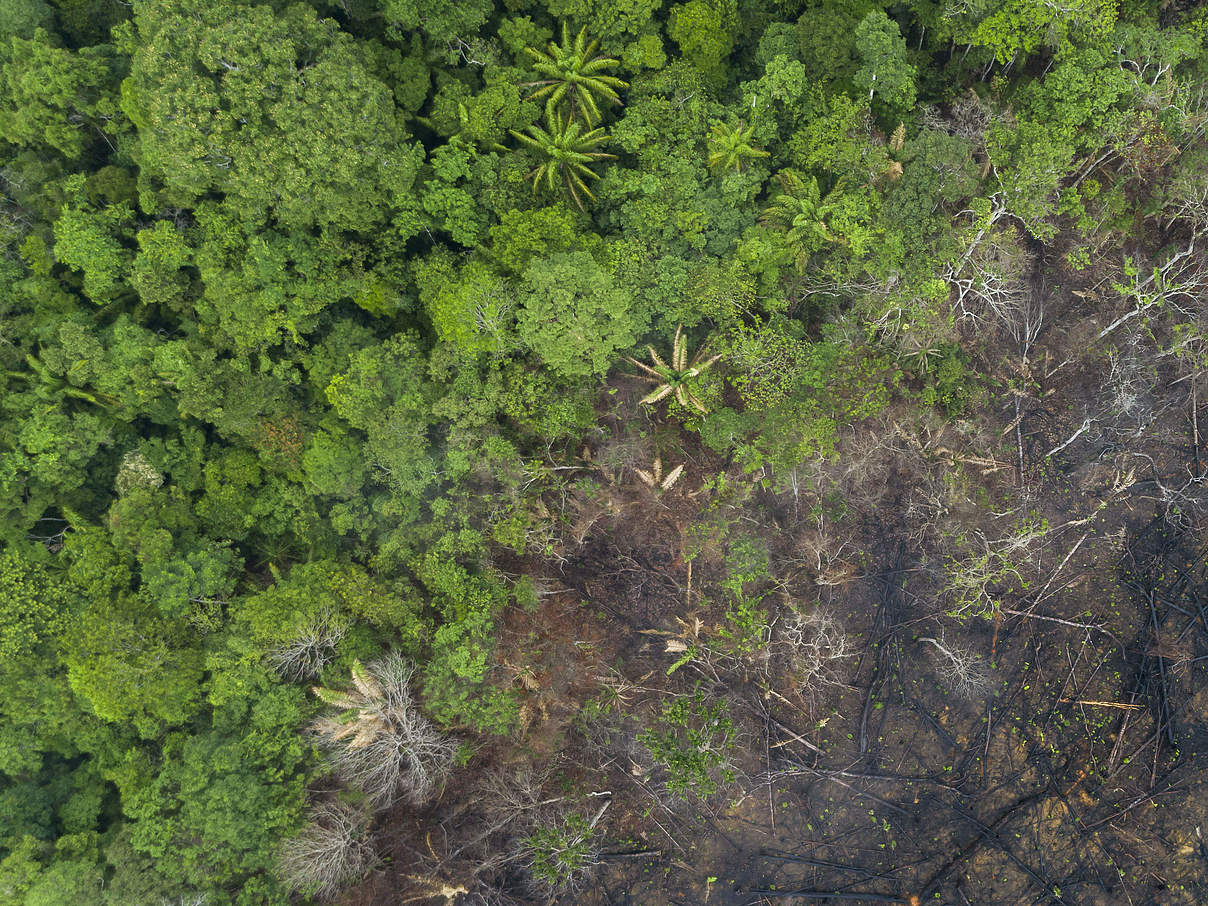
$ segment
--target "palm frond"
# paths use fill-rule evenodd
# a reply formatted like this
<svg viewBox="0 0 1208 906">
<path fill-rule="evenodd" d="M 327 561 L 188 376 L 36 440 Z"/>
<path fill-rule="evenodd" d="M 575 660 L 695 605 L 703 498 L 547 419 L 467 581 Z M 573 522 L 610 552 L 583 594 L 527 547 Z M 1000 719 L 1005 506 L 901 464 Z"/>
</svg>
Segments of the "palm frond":
<svg viewBox="0 0 1208 906">
<path fill-rule="evenodd" d="M 365 668 L 358 659 L 354 659 L 351 669 L 351 674 L 354 685 L 369 701 L 381 699 L 385 694 L 379 682 Z"/>
<path fill-rule="evenodd" d="M 670 490 L 678 480 L 682 474 L 686 464 L 680 464 L 671 471 L 661 483 L 660 489 L 664 491 Z"/>
<path fill-rule="evenodd" d="M 664 384 L 652 392 L 641 399 L 640 404 L 649 405 L 661 401 L 675 390 L 674 386 L 670 384 Z"/>
</svg>

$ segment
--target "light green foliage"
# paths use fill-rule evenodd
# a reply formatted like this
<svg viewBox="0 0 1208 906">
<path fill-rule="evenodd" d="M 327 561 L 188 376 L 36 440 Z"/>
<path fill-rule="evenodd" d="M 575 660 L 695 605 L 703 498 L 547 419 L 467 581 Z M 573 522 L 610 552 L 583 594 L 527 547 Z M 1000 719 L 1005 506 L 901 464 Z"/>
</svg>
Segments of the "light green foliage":
<svg viewBox="0 0 1208 906">
<path fill-rule="evenodd" d="M 638 254 L 669 263 L 678 259 L 695 260 L 702 250 L 717 256 L 725 254 L 756 212 L 755 200 L 767 171 L 757 165 L 715 180 L 708 172 L 707 136 L 716 112 L 708 102 L 709 91 L 700 72 L 680 60 L 661 71 L 635 78 L 624 116 L 614 126 L 613 146 L 636 156 L 638 168 L 613 167 L 599 185 L 610 229 L 622 237 L 616 244 L 632 246 Z M 666 264 L 655 265 L 653 261 L 639 269 L 645 272 L 634 291 L 649 292 L 652 284 L 676 275 Z M 689 311 L 665 312 L 669 320 L 695 320 Z M 678 294 L 659 292 L 661 307 Z"/>
<path fill-rule="evenodd" d="M 950 418 L 955 419 L 966 413 L 979 391 L 977 378 L 959 345 L 953 342 L 940 347 L 932 383 L 924 391 L 924 401 L 937 406 Z"/>
<path fill-rule="evenodd" d="M 868 141 L 869 130 L 867 104 L 842 94 L 831 95 L 821 104 L 818 115 L 791 136 L 788 143 L 793 162 L 799 169 L 825 173 L 863 183 L 886 172 L 889 158 L 885 146 L 873 145 Z"/>
<path fill-rule="evenodd" d="M 447 232 L 455 242 L 465 246 L 474 246 L 485 227 L 485 213 L 465 185 L 473 176 L 471 165 L 476 155 L 473 149 L 456 136 L 449 143 L 434 150 L 430 157 L 433 178 L 425 182 L 422 207 L 432 218 L 437 229 Z"/>
<path fill-rule="evenodd" d="M 34 559 L 22 558 L 14 547 L 0 552 L 0 658 L 13 659 L 32 652 L 44 642 L 52 642 L 66 629 L 70 605 L 66 590 L 41 561 L 46 557 Z"/>
<path fill-rule="evenodd" d="M 54 225 L 55 242 L 54 249 L 57 259 L 63 264 L 83 273 L 83 291 L 95 302 L 102 305 L 123 290 L 123 281 L 133 256 L 122 242 L 134 212 L 124 204 L 107 206 L 98 210 L 88 204 L 65 206 Z"/>
<path fill-rule="evenodd" d="M 11 37 L 29 38 L 34 35 L 36 28 L 49 26 L 53 19 L 53 10 L 42 0 L 4 0 L 0 5 L 0 39 L 7 39 Z"/>
<path fill-rule="evenodd" d="M 380 346 L 363 348 L 350 358 L 350 369 L 333 377 L 325 393 L 336 414 L 353 427 L 365 433 L 367 440 L 364 450 L 378 477 L 392 491 L 392 504 L 384 513 L 403 523 L 418 518 L 420 500 L 435 478 L 432 455 L 424 435 L 432 417 L 428 409 L 432 391 L 423 376 L 423 362 L 413 336 L 399 333 Z"/>
<path fill-rule="evenodd" d="M 205 236 L 194 256 L 203 289 L 194 306 L 202 329 L 214 344 L 241 349 L 270 347 L 287 340 L 300 341 L 303 334 L 313 329 L 322 310 L 359 293 L 366 275 L 356 266 L 356 248 L 333 236 L 314 237 L 303 232 L 287 232 L 275 229 L 249 230 L 222 209 L 207 207 L 198 212 Z"/>
<path fill-rule="evenodd" d="M 434 297 L 425 301 L 435 331 L 442 340 L 454 345 L 468 356 L 483 352 L 503 353 L 515 345 L 513 331 L 516 303 L 516 291 L 512 284 L 483 262 L 471 261 L 456 274 L 428 285 L 437 287 Z M 425 276 L 433 273 L 427 270 Z"/>
<path fill-rule="evenodd" d="M 351 498 L 359 494 L 368 476 L 368 470 L 362 456 L 359 441 L 338 427 L 334 425 L 331 429 L 317 431 L 308 438 L 307 446 L 302 457 L 302 467 L 310 488 L 317 494 L 343 498 Z"/>
<path fill-rule="evenodd" d="M 593 245 L 591 236 L 585 236 L 578 230 L 574 213 L 564 205 L 558 205 L 522 211 L 513 210 L 502 216 L 500 223 L 490 228 L 490 256 L 504 271 L 513 275 L 521 275 L 532 259 L 553 253 L 569 251 Z"/>
<path fill-rule="evenodd" d="M 565 252 L 534 260 L 529 265 L 517 290 L 519 302 L 517 321 L 519 331 L 542 361 L 558 375 L 569 377 L 603 375 L 615 361 L 618 351 L 632 345 L 636 337 L 628 302 L 609 274 L 586 252 Z"/>
<path fill-rule="evenodd" d="M 976 192 L 978 184 L 968 142 L 962 138 L 933 130 L 925 130 L 907 139 L 897 158 L 903 168 L 902 174 L 887 191 L 883 211 L 886 221 L 902 234 L 904 246 L 912 249 L 945 248 L 951 237 L 951 207 Z"/>
<path fill-rule="evenodd" d="M 627 35 L 637 35 L 647 30 L 660 7 L 658 0 L 542 0 L 544 6 L 553 17 L 585 24 L 589 32 L 607 39 L 614 39 Z"/>
<path fill-rule="evenodd" d="M 738 389 L 747 408 L 753 410 L 766 410 L 775 406 L 798 390 L 812 370 L 810 359 L 817 354 L 806 341 L 792 335 L 792 325 L 778 321 L 767 324 L 757 324 L 753 327 L 738 326 L 728 336 L 724 355 L 729 368 L 730 380 Z"/>
<path fill-rule="evenodd" d="M 770 335 L 766 350 L 761 336 L 749 352 L 737 344 L 740 355 L 759 355 L 752 364 L 765 368 L 762 360 L 770 360 L 769 381 L 749 381 L 747 392 L 753 396 L 741 412 L 726 407 L 713 412 L 701 426 L 701 439 L 713 449 L 733 451 L 749 472 L 768 465 L 777 470 L 789 470 L 809 457 L 833 455 L 839 424 L 875 415 L 887 406 L 896 377 L 883 358 L 862 347 L 828 341 L 800 344 L 786 343 Z M 785 367 L 781 358 L 786 352 L 796 357 L 799 364 Z M 778 385 L 776 367 L 788 378 L 787 385 Z M 759 394 L 766 394 L 764 408 Z"/>
<path fill-rule="evenodd" d="M 978 24 L 972 35 L 973 42 L 992 49 L 998 63 L 1007 63 L 1021 54 L 1027 55 L 1044 46 L 1054 49 L 1062 47 L 1071 37 L 1100 38 L 1110 34 L 1116 19 L 1118 0 L 1063 0 L 1053 3 L 1036 0 L 1004 0 Z"/>
<path fill-rule="evenodd" d="M 639 733 L 638 741 L 647 748 L 654 761 L 665 773 L 665 784 L 670 794 L 685 800 L 712 795 L 735 778 L 729 757 L 735 742 L 735 731 L 725 703 L 709 697 L 699 689 L 692 693 L 675 697 L 662 707 L 658 724 Z"/>
<path fill-rule="evenodd" d="M 707 317 L 719 324 L 728 324 L 754 314 L 756 305 L 755 282 L 740 260 L 732 258 L 724 261 L 707 260 L 701 263 L 690 278 L 688 296 L 692 301 L 692 307 L 697 316 Z M 686 326 L 695 326 L 689 321 Z"/>
<path fill-rule="evenodd" d="M 536 105 L 522 101 L 520 88 L 509 81 L 501 81 L 490 85 L 464 103 L 458 111 L 460 132 L 465 138 L 485 147 L 499 146 L 505 139 L 509 129 L 523 127 L 533 120 L 536 114 Z"/>
<path fill-rule="evenodd" d="M 190 646 L 192 634 L 181 622 L 164 620 L 153 605 L 131 598 L 112 600 L 93 601 L 77 616 L 64 643 L 64 659 L 72 689 L 101 720 L 131 725 L 144 737 L 154 737 L 168 727 L 182 724 L 195 714 L 200 704 L 202 661 L 200 651 Z"/>
<path fill-rule="evenodd" d="M 916 69 L 908 60 L 906 47 L 897 24 L 879 9 L 867 14 L 855 31 L 855 49 L 861 65 L 852 78 L 858 91 L 865 92 L 870 103 L 876 98 L 893 111 L 909 111 L 914 105 L 916 94 Z"/>
<path fill-rule="evenodd" d="M 195 733 L 174 733 L 164 741 L 162 758 L 153 761 L 135 751 L 111 772 L 121 793 L 126 813 L 132 820 L 131 844 L 157 861 L 161 872 L 169 881 L 203 890 L 241 884 L 270 870 L 278 841 L 299 825 L 305 791 L 304 762 L 308 748 L 298 733 L 304 719 L 304 693 L 299 689 L 271 685 L 263 674 L 242 700 L 215 710 L 211 724 Z M 254 885 L 264 893 L 276 886 L 259 881 Z M 285 902 L 265 897 L 265 902 Z"/>
<path fill-rule="evenodd" d="M 1085 48 L 1066 54 L 1041 81 L 1034 82 L 1021 92 L 1020 101 L 1021 112 L 1031 120 L 1048 128 L 1081 151 L 1089 151 L 1123 134 L 1127 123 L 1137 114 L 1132 108 L 1136 93 L 1136 79 L 1118 64 L 1113 56 L 1098 48 Z"/>
<path fill-rule="evenodd" d="M 497 31 L 497 38 L 513 59 L 517 65 L 525 65 L 531 60 L 525 48 L 542 46 L 553 38 L 552 30 L 536 22 L 528 15 L 505 18 L 499 24 Z"/>
<path fill-rule="evenodd" d="M 129 281 L 144 304 L 178 308 L 184 304 L 190 282 L 183 270 L 191 261 L 192 251 L 178 227 L 166 220 L 159 220 L 146 229 L 139 230 L 136 236 L 139 249 L 132 264 Z"/>
<path fill-rule="evenodd" d="M 459 39 L 469 41 L 490 14 L 493 4 L 488 0 L 379 0 L 383 17 L 401 35 L 406 35 L 413 29 L 420 29 L 435 42 L 445 42 Z"/>
<path fill-rule="evenodd" d="M 781 190 L 772 199 L 761 219 L 764 224 L 783 230 L 788 244 L 796 252 L 798 268 L 803 270 L 808 266 L 811 256 L 832 245 L 841 247 L 845 253 L 858 258 L 864 254 L 873 239 L 871 198 L 866 189 L 847 190 L 841 185 L 835 187 L 825 198 L 821 197 L 817 181 L 814 177 L 804 178 L 794 171 L 787 170 L 778 175 Z"/>
<path fill-rule="evenodd" d="M 120 121 L 111 124 L 119 112 L 115 95 L 114 62 L 105 45 L 76 52 L 54 45 L 43 28 L 36 28 L 31 38 L 13 37 L 7 47 L 0 48 L 0 135 L 6 141 L 20 146 L 53 148 L 70 159 L 79 158 L 89 144 L 107 139 L 104 132 L 120 128 Z"/>
<path fill-rule="evenodd" d="M 661 37 L 654 33 L 647 33 L 628 44 L 623 50 L 621 56 L 622 65 L 629 71 L 638 72 L 644 69 L 660 70 L 667 64 L 667 57 Z"/>
<path fill-rule="evenodd" d="M 817 92 L 812 90 L 804 64 L 788 53 L 778 53 L 767 62 L 759 79 L 742 85 L 742 108 L 751 119 L 752 138 L 761 143 L 779 142 L 805 123 L 816 112 Z"/>
<path fill-rule="evenodd" d="M 27 835 L 20 838 L 13 850 L 0 864 L 0 902 L 7 906 L 55 906 L 66 901 L 83 906 L 102 906 L 104 881 L 102 869 L 97 864 L 97 834 L 93 833 L 63 834 L 52 844 Z"/>
<path fill-rule="evenodd" d="M 246 628 L 247 638 L 265 649 L 298 638 L 319 616 L 332 615 L 351 621 L 362 621 L 376 627 L 391 630 L 405 651 L 415 651 L 427 632 L 414 591 L 404 580 L 392 583 L 374 577 L 358 566 L 330 561 L 315 561 L 294 566 L 267 589 L 239 600 L 235 610 L 236 617 Z"/>
<path fill-rule="evenodd" d="M 1060 181 L 1069 173 L 1075 152 L 1072 135 L 1055 133 L 1040 123 L 1025 120 L 1013 129 L 1000 129 L 990 132 L 987 143 L 990 157 L 1002 174 L 1003 191 L 1008 209 L 1022 221 L 1029 233 L 1038 238 L 1051 237 L 1057 228 L 1047 219 L 1056 206 Z"/>
<path fill-rule="evenodd" d="M 743 660 L 755 657 L 767 647 L 771 631 L 762 595 L 751 596 L 739 592 L 731 593 L 725 614 L 726 622 L 718 631 L 718 639 L 713 646 L 716 651 L 732 658 Z"/>
<path fill-rule="evenodd" d="M 556 891 L 572 887 L 581 881 L 583 873 L 593 862 L 595 829 L 583 815 L 571 813 L 550 824 L 540 826 L 525 838 L 524 846 L 528 854 L 528 870 L 536 881 L 552 891 Z"/>
<path fill-rule="evenodd" d="M 507 589 L 495 580 L 473 575 L 452 558 L 458 554 L 465 555 L 467 542 L 474 548 L 481 539 L 447 536 L 417 564 L 417 573 L 442 614 L 442 625 L 433 633 L 429 660 L 422 671 L 426 707 L 433 718 L 445 726 L 468 726 L 480 732 L 504 733 L 514 726 L 517 703 L 509 691 L 492 684 L 490 678 L 496 611 L 507 598 Z"/>
<path fill-rule="evenodd" d="M 733 35 L 737 25 L 738 8 L 734 0 L 689 0 L 673 7 L 668 22 L 668 34 L 679 46 L 685 58 L 691 62 L 712 85 L 720 85 L 727 78 L 726 61 L 733 47 Z"/>
<path fill-rule="evenodd" d="M 141 43 L 134 56 L 130 78 L 124 83 L 122 108 L 139 129 L 143 187 L 152 188 L 151 179 L 162 180 L 160 193 L 166 204 L 189 205 L 212 191 L 221 191 L 239 214 L 256 223 L 268 211 L 288 227 L 327 226 L 364 230 L 382 222 L 394 206 L 403 205 L 415 179 L 420 151 L 408 143 L 389 88 L 374 78 L 350 38 L 317 18 L 309 6 L 293 5 L 276 14 L 268 7 L 186 0 L 138 5 L 135 18 Z M 304 76 L 295 62 L 307 60 Z M 344 115 L 351 108 L 362 112 L 356 117 Z"/>
<path fill-rule="evenodd" d="M 0 537 L 21 538 L 56 500 L 69 500 L 86 484 L 88 466 L 103 448 L 113 443 L 113 429 L 107 418 L 93 407 L 77 405 L 64 380 L 52 378 L 43 384 L 44 372 L 35 372 L 36 381 L 24 380 L 0 397 L 0 406 L 7 416 L 0 434 L 0 506 L 5 514 L 0 526 Z M 58 401 L 42 399 L 45 393 L 59 396 Z"/>
<path fill-rule="evenodd" d="M 574 382 L 554 380 L 544 371 L 531 370 L 514 363 L 504 371 L 504 395 L 501 401 L 501 409 L 521 430 L 529 431 L 546 441 L 568 440 L 580 436 L 595 424 L 595 413 L 591 405 L 590 391 Z"/>
</svg>

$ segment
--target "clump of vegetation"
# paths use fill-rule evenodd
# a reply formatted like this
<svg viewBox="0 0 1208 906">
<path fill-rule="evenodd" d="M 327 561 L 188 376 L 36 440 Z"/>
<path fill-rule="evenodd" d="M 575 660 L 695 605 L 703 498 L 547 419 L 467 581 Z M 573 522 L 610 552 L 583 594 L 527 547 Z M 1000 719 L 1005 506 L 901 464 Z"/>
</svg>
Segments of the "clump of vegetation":
<svg viewBox="0 0 1208 906">
<path fill-rule="evenodd" d="M 549 897 L 579 891 L 589 879 L 593 868 L 598 862 L 598 850 L 596 844 L 596 826 L 599 814 L 591 821 L 578 813 L 571 812 L 536 828 L 523 839 L 526 869 L 534 886 Z"/>
<path fill-rule="evenodd" d="M 663 781 L 670 795 L 684 799 L 714 795 L 723 786 L 734 781 L 736 774 L 731 760 L 736 740 L 736 732 L 725 702 L 711 698 L 699 688 L 690 694 L 677 696 L 662 706 L 656 725 L 643 731 L 638 738 L 662 773 Z"/>
</svg>

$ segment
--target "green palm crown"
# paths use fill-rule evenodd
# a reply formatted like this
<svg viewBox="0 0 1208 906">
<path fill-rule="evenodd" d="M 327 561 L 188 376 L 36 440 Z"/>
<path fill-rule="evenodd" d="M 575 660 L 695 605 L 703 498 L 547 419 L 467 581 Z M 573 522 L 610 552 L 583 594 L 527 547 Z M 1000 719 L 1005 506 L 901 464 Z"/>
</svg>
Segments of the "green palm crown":
<svg viewBox="0 0 1208 906">
<path fill-rule="evenodd" d="M 512 135 L 541 158 L 541 162 L 528 174 L 533 181 L 534 193 L 544 187 L 548 191 L 556 191 L 561 182 L 577 206 L 583 210 L 582 195 L 595 200 L 585 180 L 598 178 L 598 174 L 589 167 L 592 162 L 615 159 L 615 155 L 595 150 L 609 138 L 603 128 L 596 128 L 584 133 L 582 123 L 564 120 L 555 110 L 547 118 L 547 129 L 535 124 L 528 127 L 528 135 L 511 129 Z"/>
<path fill-rule="evenodd" d="M 549 42 L 546 51 L 525 48 L 535 61 L 533 69 L 546 78 L 523 85 L 537 89 L 529 95 L 529 99 L 546 98 L 546 118 L 551 119 L 564 99 L 570 107 L 571 117 L 580 116 L 588 127 L 602 119 L 599 102 L 616 103 L 621 100 L 616 90 L 628 87 L 627 82 L 604 73 L 620 64 L 616 59 L 595 54 L 599 44 L 599 39 L 587 40 L 585 28 L 571 41 L 568 24 L 564 22 L 562 26 L 562 44 Z"/>
<path fill-rule="evenodd" d="M 714 125 L 708 140 L 709 152 L 708 162 L 710 169 L 717 173 L 729 170 L 742 171 L 749 160 L 769 157 L 769 152 L 753 147 L 751 143 L 755 126 L 739 122 L 736 128 L 723 123 Z"/>
</svg>

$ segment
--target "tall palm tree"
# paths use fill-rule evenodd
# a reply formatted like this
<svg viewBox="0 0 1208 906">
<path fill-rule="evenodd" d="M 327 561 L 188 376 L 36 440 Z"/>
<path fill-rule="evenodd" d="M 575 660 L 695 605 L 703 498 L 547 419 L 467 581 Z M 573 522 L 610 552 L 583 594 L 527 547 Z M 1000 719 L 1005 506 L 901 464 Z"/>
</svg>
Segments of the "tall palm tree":
<svg viewBox="0 0 1208 906">
<path fill-rule="evenodd" d="M 797 250 L 799 267 L 826 242 L 843 243 L 843 239 L 831 231 L 827 224 L 827 217 L 834 212 L 835 205 L 827 199 L 822 199 L 816 178 L 811 177 L 807 180 L 791 170 L 785 170 L 777 176 L 783 190 L 774 197 L 760 219 L 763 224 L 786 230 L 788 242 Z"/>
<path fill-rule="evenodd" d="M 598 38 L 588 42 L 585 28 L 571 41 L 568 23 L 562 22 L 562 45 L 549 41 L 546 51 L 525 48 L 535 61 L 533 69 L 546 78 L 522 85 L 536 89 L 527 99 L 547 98 L 546 107 L 547 119 L 552 119 L 562 101 L 566 100 L 569 104 L 571 117 L 580 116 L 589 128 L 602 118 L 598 98 L 612 104 L 620 101 L 616 89 L 628 87 L 628 83 L 603 72 L 620 65 L 617 59 L 595 54 L 599 44 Z"/>
<path fill-rule="evenodd" d="M 599 175 L 587 165 L 597 161 L 615 159 L 615 155 L 594 150 L 609 137 L 601 127 L 584 132 L 581 123 L 563 120 L 556 112 L 547 120 L 548 130 L 535 124 L 528 127 L 528 135 L 512 130 L 511 134 L 543 159 L 528 175 L 532 179 L 535 193 L 543 187 L 554 192 L 560 180 L 580 210 L 584 208 L 580 193 L 595 201 L 595 196 L 587 186 L 586 179 L 597 179 Z"/>
<path fill-rule="evenodd" d="M 709 152 L 708 162 L 710 169 L 717 173 L 731 170 L 742 172 L 748 160 L 769 157 L 769 152 L 754 147 L 750 144 L 754 129 L 753 125 L 744 126 L 740 120 L 737 127 L 732 127 L 723 123 L 714 125 L 708 140 Z"/>
<path fill-rule="evenodd" d="M 662 358 L 652 346 L 647 346 L 652 364 L 648 365 L 631 357 L 626 357 L 630 363 L 642 370 L 644 379 L 658 386 L 640 401 L 643 405 L 652 405 L 673 394 L 681 406 L 694 409 L 703 414 L 708 414 L 708 409 L 692 390 L 691 381 L 702 374 L 721 358 L 720 354 L 704 359 L 705 352 L 703 348 L 689 361 L 687 343 L 680 324 L 677 329 L 673 342 L 670 364 Z"/>
</svg>

